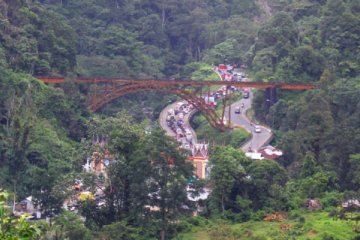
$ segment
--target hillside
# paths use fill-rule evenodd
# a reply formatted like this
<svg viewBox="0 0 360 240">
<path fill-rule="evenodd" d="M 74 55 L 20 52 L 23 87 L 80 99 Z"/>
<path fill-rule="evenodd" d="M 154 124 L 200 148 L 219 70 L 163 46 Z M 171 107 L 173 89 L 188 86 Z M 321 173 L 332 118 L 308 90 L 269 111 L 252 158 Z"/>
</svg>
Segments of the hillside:
<svg viewBox="0 0 360 240">
<path fill-rule="evenodd" d="M 31 196 L 43 217 L 51 217 L 51 225 L 39 220 L 34 226 L 40 226 L 39 234 L 45 239 L 208 239 L 266 238 L 282 239 L 359 239 L 359 205 L 353 204 L 349 207 L 343 203 L 360 200 L 360 0 L 156 0 L 2 0 L 0 4 L 0 226 L 12 218 L 10 206 Z M 240 131 L 220 134 L 208 128 L 202 116 L 194 119 L 206 141 L 212 143 L 209 160 L 210 178 L 202 181 L 193 177 L 193 165 L 186 161 L 189 152 L 179 150 L 179 143 L 166 135 L 158 127 L 157 120 L 161 111 L 168 103 L 177 100 L 175 96 L 150 92 L 134 94 L 118 98 L 95 113 L 89 112 L 87 94 L 94 90 L 83 84 L 74 84 L 75 77 L 118 77 L 136 79 L 176 79 L 209 80 L 217 78 L 211 69 L 222 63 L 240 65 L 252 81 L 263 82 L 309 83 L 319 85 L 318 89 L 306 91 L 277 90 L 277 101 L 270 107 L 263 90 L 255 90 L 252 107 L 256 121 L 270 127 L 275 136 L 271 144 L 285 153 L 276 160 L 250 160 L 237 147 L 248 135 Z M 264 215 L 282 211 L 290 216 L 284 223 L 293 225 L 291 231 L 281 232 L 278 228 L 280 223 L 267 223 L 263 221 Z M 189 186 L 196 193 L 208 186 L 212 191 L 208 199 L 194 203 L 187 198 Z M 46 85 L 36 79 L 37 76 L 65 76 L 65 84 Z M 92 174 L 84 171 L 89 162 L 106 164 L 106 173 Z M 322 208 L 313 212 L 306 210 L 308 201 L 315 201 Z M 74 199 L 79 202 L 66 211 L 62 208 L 63 204 Z M 13 221 L 14 231 L 8 233 L 20 238 L 17 223 L 21 222 Z M 79 189 L 88 194 L 79 198 Z M 191 217 L 195 210 L 200 218 Z"/>
</svg>

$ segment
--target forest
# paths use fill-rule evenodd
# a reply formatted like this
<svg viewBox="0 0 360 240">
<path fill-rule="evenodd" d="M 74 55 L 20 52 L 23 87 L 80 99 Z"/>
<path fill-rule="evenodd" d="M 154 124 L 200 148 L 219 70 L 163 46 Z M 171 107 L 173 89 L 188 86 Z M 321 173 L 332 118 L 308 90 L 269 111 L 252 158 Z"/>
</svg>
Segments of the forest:
<svg viewBox="0 0 360 240">
<path fill-rule="evenodd" d="M 111 240 L 116 239 L 226 239 L 286 239 L 353 240 L 360 239 L 360 203 L 345 211 L 341 206 L 347 200 L 360 201 L 360 0 L 91 0 L 0 0 L 0 239 L 10 240 L 17 239 L 85 239 Z M 130 94 L 117 99 L 94 113 L 87 108 L 86 87 L 72 82 L 75 77 L 119 77 L 136 79 L 211 80 L 213 67 L 223 63 L 244 65 L 251 80 L 259 82 L 304 83 L 318 84 L 320 88 L 309 91 L 278 90 L 278 101 L 268 110 L 263 90 L 255 90 L 252 105 L 254 118 L 272 129 L 275 134 L 271 144 L 284 151 L 284 155 L 276 160 L 250 160 L 238 147 L 214 141 L 210 146 L 211 173 L 209 179 L 193 179 L 193 165 L 186 160 L 187 151 L 179 150 L 178 143 L 161 129 L 158 123 L 159 113 L 170 102 L 175 100 L 176 96 L 151 92 Z M 100 136 L 106 136 L 107 148 L 115 159 L 108 169 L 106 185 L 104 178 L 83 171 L 83 166 L 92 153 L 105 151 L 92 143 Z M 73 185 L 78 182 L 94 194 L 98 185 L 103 186 L 104 198 L 101 207 L 88 196 L 81 200 L 76 213 L 62 209 L 64 201 L 76 195 Z M 37 221 L 27 221 L 25 217 L 12 216 L 12 204 L 28 197 L 32 197 L 41 208 L 44 219 Z M 211 186 L 212 190 L 208 198 L 195 203 L 188 198 L 186 189 L 190 182 L 193 188 L 193 196 L 199 195 L 204 186 Z M 66 77 L 67 81 L 62 85 L 47 85 L 36 78 L 40 76 Z M 288 219 L 284 224 L 263 221 L 264 217 L 275 213 L 286 215 Z M 321 209 L 309 210 L 306 203 L 313 198 L 320 203 Z M 201 207 L 204 211 L 193 217 L 194 210 Z"/>
</svg>

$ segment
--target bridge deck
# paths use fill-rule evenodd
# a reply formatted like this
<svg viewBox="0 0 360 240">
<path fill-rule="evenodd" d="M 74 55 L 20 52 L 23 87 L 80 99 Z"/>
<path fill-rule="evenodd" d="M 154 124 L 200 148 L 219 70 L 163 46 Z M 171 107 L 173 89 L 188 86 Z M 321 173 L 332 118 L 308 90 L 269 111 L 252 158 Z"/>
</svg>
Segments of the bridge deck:
<svg viewBox="0 0 360 240">
<path fill-rule="evenodd" d="M 79 84 L 83 83 L 88 84 L 141 84 L 162 86 L 166 87 L 173 86 L 210 86 L 217 85 L 222 86 L 224 85 L 229 86 L 233 86 L 243 88 L 263 88 L 261 89 L 270 88 L 293 89 L 303 90 L 320 88 L 319 86 L 314 84 L 280 83 L 253 82 L 224 81 L 202 81 L 180 80 L 155 80 L 151 79 L 147 80 L 121 79 L 116 78 L 112 79 L 98 78 L 78 78 L 72 81 Z M 52 84 L 60 84 L 65 82 L 65 78 L 57 77 L 39 77 L 37 78 L 45 83 Z"/>
</svg>

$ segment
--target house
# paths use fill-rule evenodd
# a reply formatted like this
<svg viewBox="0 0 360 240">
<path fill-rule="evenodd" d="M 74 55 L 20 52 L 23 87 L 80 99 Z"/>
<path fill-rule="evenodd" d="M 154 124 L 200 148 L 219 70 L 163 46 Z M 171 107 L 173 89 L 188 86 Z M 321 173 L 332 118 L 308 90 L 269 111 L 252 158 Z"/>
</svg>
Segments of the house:
<svg viewBox="0 0 360 240">
<path fill-rule="evenodd" d="M 15 216 L 20 216 L 24 214 L 28 214 L 34 216 L 30 218 L 34 218 L 40 219 L 41 217 L 41 212 L 37 204 L 33 201 L 33 197 L 31 195 L 20 202 L 15 204 L 14 212 L 13 212 Z"/>
<path fill-rule="evenodd" d="M 264 159 L 273 160 L 278 158 L 282 156 L 283 154 L 282 150 L 274 148 L 273 146 L 269 145 L 266 146 L 261 148 L 258 151 Z"/>
<path fill-rule="evenodd" d="M 360 201 L 357 199 L 349 199 L 349 200 L 342 202 L 341 206 L 344 208 L 360 208 Z"/>
</svg>

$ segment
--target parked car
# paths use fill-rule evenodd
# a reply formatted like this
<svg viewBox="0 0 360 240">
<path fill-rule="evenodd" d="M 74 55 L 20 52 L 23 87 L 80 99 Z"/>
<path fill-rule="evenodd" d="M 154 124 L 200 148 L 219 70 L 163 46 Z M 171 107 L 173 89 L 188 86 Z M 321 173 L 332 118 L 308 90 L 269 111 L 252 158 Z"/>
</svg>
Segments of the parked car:
<svg viewBox="0 0 360 240">
<path fill-rule="evenodd" d="M 260 133 L 261 132 L 261 128 L 259 126 L 255 126 L 254 129 L 254 130 L 256 133 Z"/>
</svg>

